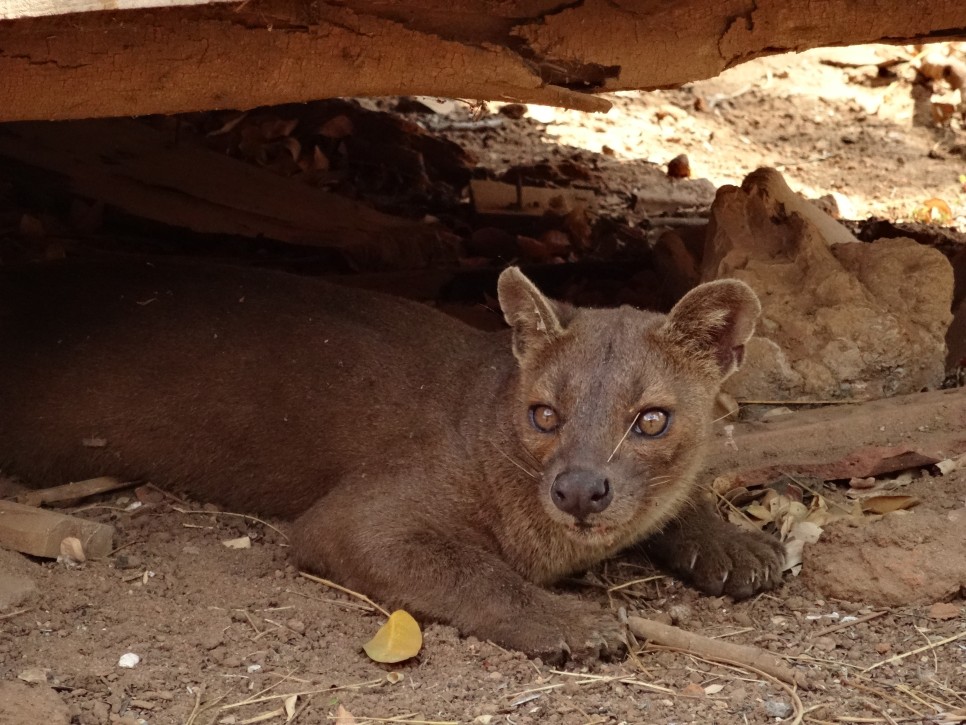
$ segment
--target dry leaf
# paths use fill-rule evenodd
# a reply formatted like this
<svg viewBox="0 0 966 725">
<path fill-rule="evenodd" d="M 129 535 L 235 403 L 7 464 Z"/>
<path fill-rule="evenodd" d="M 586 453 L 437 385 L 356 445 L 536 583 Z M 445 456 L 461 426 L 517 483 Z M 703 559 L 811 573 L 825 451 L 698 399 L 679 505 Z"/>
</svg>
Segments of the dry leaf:
<svg viewBox="0 0 966 725">
<path fill-rule="evenodd" d="M 233 539 L 225 540 L 221 542 L 225 547 L 233 549 L 250 549 L 252 544 L 251 538 L 248 535 Z"/>
<path fill-rule="evenodd" d="M 751 503 L 745 509 L 745 513 L 761 521 L 770 522 L 774 520 L 774 517 L 768 508 L 758 503 Z"/>
<path fill-rule="evenodd" d="M 296 711 L 296 706 L 298 698 L 296 693 L 285 698 L 284 703 L 283 703 L 286 716 L 286 722 L 290 721 L 294 718 Z"/>
<path fill-rule="evenodd" d="M 372 639 L 363 646 L 367 655 L 376 662 L 385 663 L 396 663 L 413 657 L 420 651 L 422 644 L 422 635 L 418 624 L 410 614 L 403 610 L 397 610 L 391 614 L 387 622 L 383 625 Z"/>
<path fill-rule="evenodd" d="M 724 688 L 724 684 L 715 684 L 709 685 L 704 688 L 704 693 L 707 695 L 714 695 L 720 693 Z"/>
<path fill-rule="evenodd" d="M 353 715 L 340 704 L 337 710 L 335 722 L 335 725 L 356 725 L 357 721 Z"/>
<path fill-rule="evenodd" d="M 966 461 L 966 454 L 961 454 L 961 455 L 941 461 L 936 463 L 936 467 L 944 477 L 961 467 Z"/>
<path fill-rule="evenodd" d="M 934 197 L 924 201 L 921 206 L 915 209 L 912 216 L 917 221 L 928 223 L 936 221 L 947 223 L 953 219 L 953 213 L 948 203 L 941 199 Z"/>
<path fill-rule="evenodd" d="M 790 571 L 797 576 L 801 569 L 804 545 L 817 542 L 823 531 L 821 527 L 810 521 L 799 521 L 790 528 L 785 544 L 785 558 L 783 570 Z"/>
<path fill-rule="evenodd" d="M 913 496 L 903 495 L 887 495 L 883 496 L 875 496 L 862 501 L 862 512 L 882 515 L 893 512 L 910 508 L 920 503 L 919 499 Z"/>
</svg>

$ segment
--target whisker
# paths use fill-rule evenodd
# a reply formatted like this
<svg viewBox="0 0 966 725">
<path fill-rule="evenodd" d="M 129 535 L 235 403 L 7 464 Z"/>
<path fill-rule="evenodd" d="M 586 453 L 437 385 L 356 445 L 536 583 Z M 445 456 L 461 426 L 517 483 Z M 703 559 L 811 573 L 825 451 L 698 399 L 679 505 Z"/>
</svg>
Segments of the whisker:
<svg viewBox="0 0 966 725">
<path fill-rule="evenodd" d="M 500 453 L 510 462 L 530 477 L 534 479 L 539 479 L 535 472 L 529 470 L 520 462 L 516 460 L 499 447 L 493 441 L 489 441 L 494 448 Z"/>
<path fill-rule="evenodd" d="M 732 416 L 734 413 L 733 411 L 729 411 L 723 415 L 711 421 L 711 425 L 717 422 L 725 419 Z"/>
<path fill-rule="evenodd" d="M 637 418 L 635 418 L 628 427 L 624 434 L 619 441 L 612 452 L 607 460 L 607 463 L 610 463 L 615 455 L 622 444 L 626 439 L 631 431 L 636 422 Z"/>
</svg>

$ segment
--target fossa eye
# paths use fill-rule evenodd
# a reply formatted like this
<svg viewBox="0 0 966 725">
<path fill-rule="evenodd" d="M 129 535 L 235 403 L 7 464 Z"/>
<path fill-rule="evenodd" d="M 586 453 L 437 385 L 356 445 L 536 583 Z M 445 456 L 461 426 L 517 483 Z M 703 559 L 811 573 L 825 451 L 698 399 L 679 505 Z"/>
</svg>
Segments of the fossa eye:
<svg viewBox="0 0 966 725">
<path fill-rule="evenodd" d="M 664 434 L 667 430 L 669 426 L 671 417 L 669 412 L 658 408 L 651 408 L 643 411 L 639 414 L 632 427 L 633 432 L 640 436 L 652 438 L 658 437 Z"/>
<path fill-rule="evenodd" d="M 529 412 L 531 422 L 536 429 L 545 433 L 550 433 L 557 429 L 559 425 L 559 418 L 555 410 L 547 405 L 539 404 L 530 407 Z"/>
</svg>

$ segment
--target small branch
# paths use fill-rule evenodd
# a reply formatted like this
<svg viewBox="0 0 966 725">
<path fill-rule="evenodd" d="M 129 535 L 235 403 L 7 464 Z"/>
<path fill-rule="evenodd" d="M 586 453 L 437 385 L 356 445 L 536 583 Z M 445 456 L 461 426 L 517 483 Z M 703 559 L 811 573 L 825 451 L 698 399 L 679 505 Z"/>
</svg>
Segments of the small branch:
<svg viewBox="0 0 966 725">
<path fill-rule="evenodd" d="M 890 657 L 862 670 L 863 674 L 878 668 L 879 667 L 888 664 L 896 663 L 910 656 L 934 649 L 962 638 L 966 636 L 966 630 L 957 634 L 907 652 Z"/>
<path fill-rule="evenodd" d="M 99 477 L 91 479 L 28 492 L 16 498 L 17 502 L 25 505 L 38 506 L 45 504 L 51 504 L 70 505 L 90 496 L 131 487 L 137 484 L 136 480 L 123 482 L 113 477 Z"/>
<path fill-rule="evenodd" d="M 261 524 L 279 534 L 284 540 L 288 541 L 288 536 L 278 528 L 259 518 L 252 516 L 238 513 L 221 511 L 194 510 L 186 509 L 172 505 L 172 508 L 182 514 L 222 516 L 229 516 L 241 518 Z"/>
<path fill-rule="evenodd" d="M 299 575 L 305 578 L 332 588 L 354 597 L 368 604 L 386 616 L 387 618 L 391 616 L 389 611 L 377 604 L 367 596 L 344 587 L 326 579 L 312 575 L 300 570 Z"/>
<path fill-rule="evenodd" d="M 780 681 L 805 688 L 811 688 L 804 674 L 796 671 L 785 664 L 776 656 L 760 648 L 712 639 L 701 635 L 640 617 L 628 617 L 627 622 L 632 633 L 636 636 L 654 643 L 694 654 L 700 657 L 715 661 L 725 661 L 730 664 L 744 665 L 763 672 Z"/>
</svg>

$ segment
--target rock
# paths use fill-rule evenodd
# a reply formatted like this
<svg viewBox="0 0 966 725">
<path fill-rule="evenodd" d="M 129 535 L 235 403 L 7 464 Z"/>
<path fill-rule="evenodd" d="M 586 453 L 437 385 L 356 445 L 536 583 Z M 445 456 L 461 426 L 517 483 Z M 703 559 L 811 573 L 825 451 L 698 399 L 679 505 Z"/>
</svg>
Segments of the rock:
<svg viewBox="0 0 966 725">
<path fill-rule="evenodd" d="M 31 685 L 24 682 L 10 680 L 0 682 L 0 723 L 7 725 L 36 725 L 40 723 L 47 725 L 68 725 L 70 719 L 67 706 L 52 688 L 41 685 Z"/>
<path fill-rule="evenodd" d="M 775 699 L 768 699 L 763 702 L 766 714 L 770 717 L 779 718 L 788 718 L 793 714 L 794 710 L 791 704 L 783 700 Z"/>
<path fill-rule="evenodd" d="M 801 577 L 807 587 L 827 598 L 861 602 L 868 606 L 885 607 L 927 604 L 952 599 L 966 583 L 966 537 L 961 533 L 966 525 L 966 507 L 948 513 L 937 513 L 924 510 L 890 515 L 864 526 L 850 527 L 844 521 L 828 525 L 819 541 L 806 547 Z"/>
<path fill-rule="evenodd" d="M 859 243 L 842 225 L 790 190 L 777 170 L 764 168 L 749 174 L 741 188 L 726 186 L 719 189 L 712 210 L 702 266 L 703 281 L 733 276 L 750 284 L 760 296 L 764 312 L 755 338 L 747 346 L 744 366 L 726 384 L 725 389 L 737 398 L 803 398 L 881 397 L 938 386 L 944 377 L 946 331 L 950 323 L 953 280 L 951 265 L 942 253 L 905 238 L 881 239 L 871 244 Z"/>
</svg>

